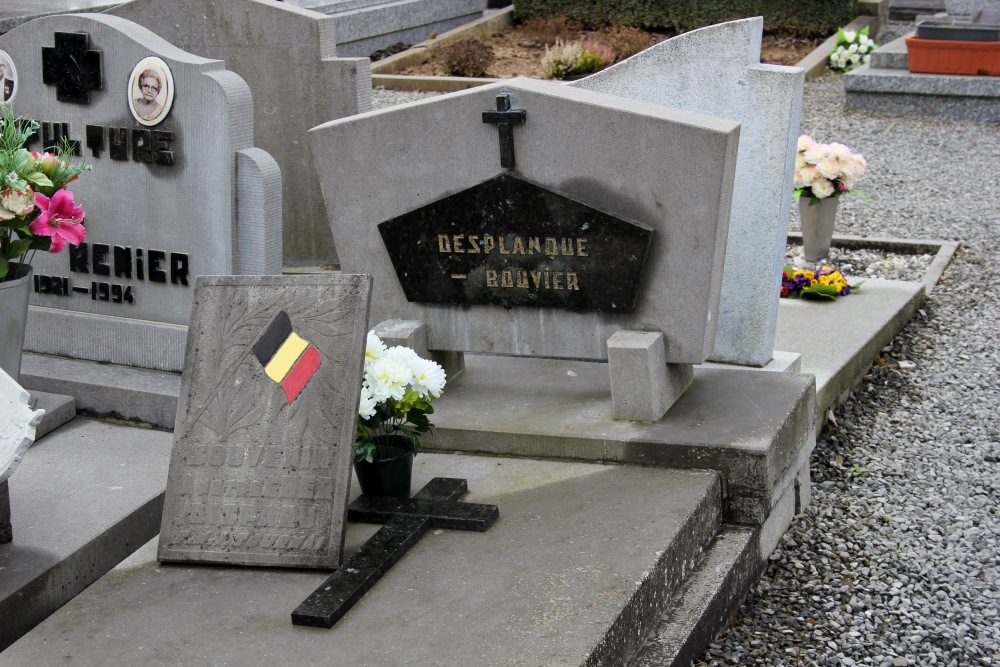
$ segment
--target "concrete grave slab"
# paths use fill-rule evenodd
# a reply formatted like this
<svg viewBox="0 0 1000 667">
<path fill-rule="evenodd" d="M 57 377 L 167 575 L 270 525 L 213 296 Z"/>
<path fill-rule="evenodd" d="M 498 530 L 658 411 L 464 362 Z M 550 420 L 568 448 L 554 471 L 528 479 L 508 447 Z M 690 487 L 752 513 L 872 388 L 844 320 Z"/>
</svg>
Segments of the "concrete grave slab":
<svg viewBox="0 0 1000 667">
<path fill-rule="evenodd" d="M 368 58 L 339 58 L 342 20 L 287 3 L 270 0 L 133 0 L 108 12 L 144 26 L 178 47 L 207 58 L 224 60 L 227 68 L 245 80 L 253 94 L 253 123 L 255 143 L 273 156 L 284 174 L 281 193 L 283 227 L 282 240 L 284 262 L 289 265 L 336 265 L 337 254 L 324 213 L 325 207 L 305 137 L 308 129 L 326 121 L 368 111 L 371 107 L 371 78 Z"/>
<path fill-rule="evenodd" d="M 198 277 L 189 336 L 158 553 L 159 560 L 296 567 L 335 567 L 341 560 L 361 381 L 371 284 L 369 276 L 340 274 L 278 277 Z"/>
<path fill-rule="evenodd" d="M 344 270 L 370 272 L 381 297 L 373 303 L 372 322 L 401 318 L 425 322 L 428 349 L 524 355 L 607 359 L 606 340 L 619 329 L 663 331 L 668 363 L 701 363 L 710 352 L 714 333 L 739 127 L 731 121 L 528 79 L 515 80 L 329 123 L 310 131 L 311 144 Z M 618 218 L 654 230 L 636 305 L 630 312 L 408 302 L 378 228 L 381 223 L 482 184 L 504 172 L 497 126 L 487 122 L 503 115 L 496 99 L 509 94 L 512 112 L 524 111 L 525 122 L 511 127 L 514 166 L 509 172 L 532 183 L 534 188 L 553 191 Z M 471 218 L 466 224 L 455 218 L 447 229 L 426 226 L 424 240 L 414 239 L 413 252 L 455 254 L 455 234 L 481 252 L 515 255 L 519 237 L 511 230 L 494 231 L 485 219 Z M 542 251 L 535 254 L 546 271 L 560 271 L 556 260 L 572 269 L 573 260 L 554 237 L 525 228 L 521 251 L 527 257 L 535 236 Z M 495 257 L 450 276 L 478 289 L 532 290 L 501 271 L 494 288 L 484 267 Z M 565 241 L 577 249 L 586 232 L 583 227 Z M 605 262 L 606 281 L 618 279 L 614 263 Z M 502 192 L 487 203 L 502 208 Z M 602 247 L 586 245 L 592 260 Z M 552 278 L 551 289 L 565 289 L 569 281 L 557 284 Z M 557 253 L 545 264 L 546 247 Z M 438 235 L 452 236 L 446 249 Z M 353 167 L 362 160 L 369 165 L 364 171 Z M 503 235 L 507 246 L 492 242 Z M 373 152 L 375 146 L 393 148 Z"/>
<path fill-rule="evenodd" d="M 137 429 L 79 418 L 38 441 L 27 453 L 16 474 L 9 479 L 14 542 L 0 547 L 0 652 L 154 536 L 158 530 L 171 441 L 170 433 L 146 429 Z M 5 653 L 0 653 L 0 664 L 7 660 Z"/>
<path fill-rule="evenodd" d="M 624 664 L 658 620 L 672 592 L 691 572 L 717 533 L 721 490 L 715 473 L 481 457 L 420 454 L 414 463 L 414 486 L 418 488 L 437 475 L 469 479 L 468 502 L 497 504 L 501 517 L 486 533 L 432 529 L 330 630 L 292 626 L 290 612 L 326 578 L 328 573 L 266 568 L 195 567 L 156 563 L 149 544 L 1 655 L 0 664 L 48 664 L 71 648 L 73 660 L 83 664 L 219 664 L 224 660 L 240 664 L 267 664 L 294 655 L 296 664 L 397 665 L 402 657 L 414 664 Z M 348 545 L 359 545 L 378 526 L 350 524 Z M 392 633 L 363 631 L 391 623 Z"/>
<path fill-rule="evenodd" d="M 165 370 L 180 370 L 195 275 L 278 273 L 281 269 L 280 173 L 272 157 L 252 144 L 253 128 L 250 91 L 244 82 L 221 63 L 182 51 L 146 29 L 117 17 L 94 14 L 50 16 L 33 21 L 0 36 L 0 46 L 16 64 L 18 84 L 13 104 L 16 113 L 41 121 L 41 137 L 31 148 L 50 145 L 62 136 L 79 143 L 83 158 L 95 166 L 70 187 L 86 212 L 87 241 L 78 250 L 35 257 L 35 290 L 31 300 L 25 348 L 32 351 Z M 138 89 L 130 74 L 141 61 L 148 64 L 159 58 L 160 85 L 158 117 L 140 122 L 129 110 Z M 165 103 L 175 91 L 171 107 Z"/>
<path fill-rule="evenodd" d="M 722 289 L 712 360 L 760 367 L 770 362 L 774 346 L 779 295 L 773 286 L 779 283 L 784 257 L 796 140 L 799 132 L 804 74 L 802 68 L 760 64 L 759 59 L 764 19 L 757 17 L 701 28 L 660 43 L 612 67 L 574 83 L 570 86 L 734 120 L 741 125 Z"/>
</svg>

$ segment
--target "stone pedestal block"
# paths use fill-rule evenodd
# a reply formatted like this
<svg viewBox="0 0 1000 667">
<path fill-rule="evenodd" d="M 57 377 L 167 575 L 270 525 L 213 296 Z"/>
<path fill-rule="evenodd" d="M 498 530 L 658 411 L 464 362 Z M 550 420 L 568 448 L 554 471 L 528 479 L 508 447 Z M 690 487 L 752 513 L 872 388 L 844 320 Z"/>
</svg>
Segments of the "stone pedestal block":
<svg viewBox="0 0 1000 667">
<path fill-rule="evenodd" d="M 453 379 L 465 369 L 464 353 L 456 351 L 427 350 L 426 329 L 421 321 L 394 319 L 380 322 L 373 330 L 383 343 L 388 347 L 399 345 L 411 348 L 421 357 L 430 359 L 442 366 L 448 379 Z"/>
<path fill-rule="evenodd" d="M 693 379 L 693 364 L 666 364 L 664 335 L 658 332 L 618 331 L 608 339 L 608 354 L 612 393 L 613 415 L 616 420 L 645 421 L 658 421 L 687 388 Z"/>
</svg>

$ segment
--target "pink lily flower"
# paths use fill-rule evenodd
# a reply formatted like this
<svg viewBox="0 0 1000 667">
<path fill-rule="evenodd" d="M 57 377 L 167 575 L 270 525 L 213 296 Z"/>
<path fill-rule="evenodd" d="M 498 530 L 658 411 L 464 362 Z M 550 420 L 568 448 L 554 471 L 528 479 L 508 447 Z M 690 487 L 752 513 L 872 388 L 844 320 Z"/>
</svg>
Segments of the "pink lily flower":
<svg viewBox="0 0 1000 667">
<path fill-rule="evenodd" d="M 67 242 L 74 246 L 78 246 L 86 238 L 86 228 L 81 224 L 85 215 L 82 207 L 75 205 L 74 195 L 66 189 L 60 189 L 55 192 L 51 198 L 36 192 L 34 196 L 34 201 L 41 213 L 30 225 L 31 232 L 36 235 L 53 237 L 49 252 L 58 253 L 64 248 Z"/>
</svg>

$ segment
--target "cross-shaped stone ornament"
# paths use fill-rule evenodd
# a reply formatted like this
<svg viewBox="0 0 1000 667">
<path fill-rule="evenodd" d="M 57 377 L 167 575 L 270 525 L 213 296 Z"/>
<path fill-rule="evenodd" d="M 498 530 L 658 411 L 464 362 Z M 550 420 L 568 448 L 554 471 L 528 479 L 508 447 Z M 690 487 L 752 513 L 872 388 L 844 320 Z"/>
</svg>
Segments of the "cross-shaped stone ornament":
<svg viewBox="0 0 1000 667">
<path fill-rule="evenodd" d="M 42 47 L 42 79 L 44 84 L 56 86 L 57 101 L 81 104 L 90 104 L 90 90 L 99 90 L 103 88 L 101 52 L 89 49 L 89 35 L 85 33 L 77 33 L 55 32 L 54 37 L 55 47 Z"/>
<path fill-rule="evenodd" d="M 350 520 L 385 524 L 315 591 L 292 612 L 293 625 L 331 628 L 431 527 L 483 531 L 489 528 L 500 515 L 495 505 L 464 503 L 457 502 L 468 490 L 466 479 L 434 478 L 410 499 L 361 495 L 349 507 L 348 516 Z"/>
<path fill-rule="evenodd" d="M 501 166 L 510 169 L 515 166 L 515 159 L 513 137 L 513 126 L 526 122 L 526 111 L 522 109 L 511 110 L 511 95 L 506 93 L 496 96 L 496 110 L 487 111 L 482 114 L 483 122 L 497 125 L 499 134 L 501 162 Z"/>
</svg>

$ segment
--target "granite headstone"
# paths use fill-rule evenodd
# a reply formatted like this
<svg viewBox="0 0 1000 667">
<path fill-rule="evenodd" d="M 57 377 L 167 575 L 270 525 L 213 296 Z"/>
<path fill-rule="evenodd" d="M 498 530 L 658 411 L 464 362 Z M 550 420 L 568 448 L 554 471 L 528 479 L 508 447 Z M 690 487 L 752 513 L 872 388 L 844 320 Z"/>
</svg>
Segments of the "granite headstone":
<svg viewBox="0 0 1000 667">
<path fill-rule="evenodd" d="M 372 322 L 400 319 L 425 323 L 428 349 L 607 360 L 607 341 L 616 331 L 633 329 L 663 332 L 666 363 L 701 363 L 712 349 L 739 128 L 731 121 L 528 79 L 514 80 L 325 124 L 309 132 L 333 231 L 346 271 L 373 273 L 378 298 L 373 305 Z M 430 272 L 437 272 L 436 281 L 453 286 L 446 297 L 430 299 L 418 286 Z M 636 287 L 634 300 L 607 295 L 609 283 Z"/>
<path fill-rule="evenodd" d="M 612 67 L 569 85 L 594 91 L 732 119 L 741 124 L 740 137 L 719 314 L 712 360 L 761 367 L 772 359 L 778 311 L 780 277 L 784 259 L 790 207 L 795 148 L 800 125 L 804 72 L 801 68 L 762 64 L 759 60 L 764 19 L 757 17 L 701 28 L 660 43 Z"/>
<path fill-rule="evenodd" d="M 243 80 L 220 62 L 184 52 L 141 26 L 111 15 L 92 14 L 43 17 L 0 36 L 0 47 L 17 65 L 17 91 L 12 101 L 14 113 L 40 121 L 41 129 L 31 148 L 38 149 L 67 137 L 94 168 L 69 187 L 86 213 L 87 239 L 80 247 L 55 255 L 37 253 L 25 350 L 161 370 L 181 370 L 194 281 L 196 275 L 270 274 L 281 273 L 281 173 L 269 154 L 253 146 L 252 95 Z"/>
<path fill-rule="evenodd" d="M 341 561 L 371 292 L 371 277 L 362 275 L 319 274 L 295 276 L 201 277 L 197 280 L 157 557 L 162 561 L 188 561 L 295 567 L 336 567 Z"/>
<path fill-rule="evenodd" d="M 367 58 L 337 58 L 336 18 L 274 0 L 132 0 L 108 12 L 144 26 L 180 48 L 207 58 L 224 60 L 227 67 L 246 81 L 253 95 L 254 142 L 274 157 L 282 171 L 283 254 L 286 265 L 336 265 L 337 255 L 324 213 L 325 209 L 305 137 L 308 129 L 326 121 L 368 111 L 371 105 L 371 66 Z"/>
</svg>

